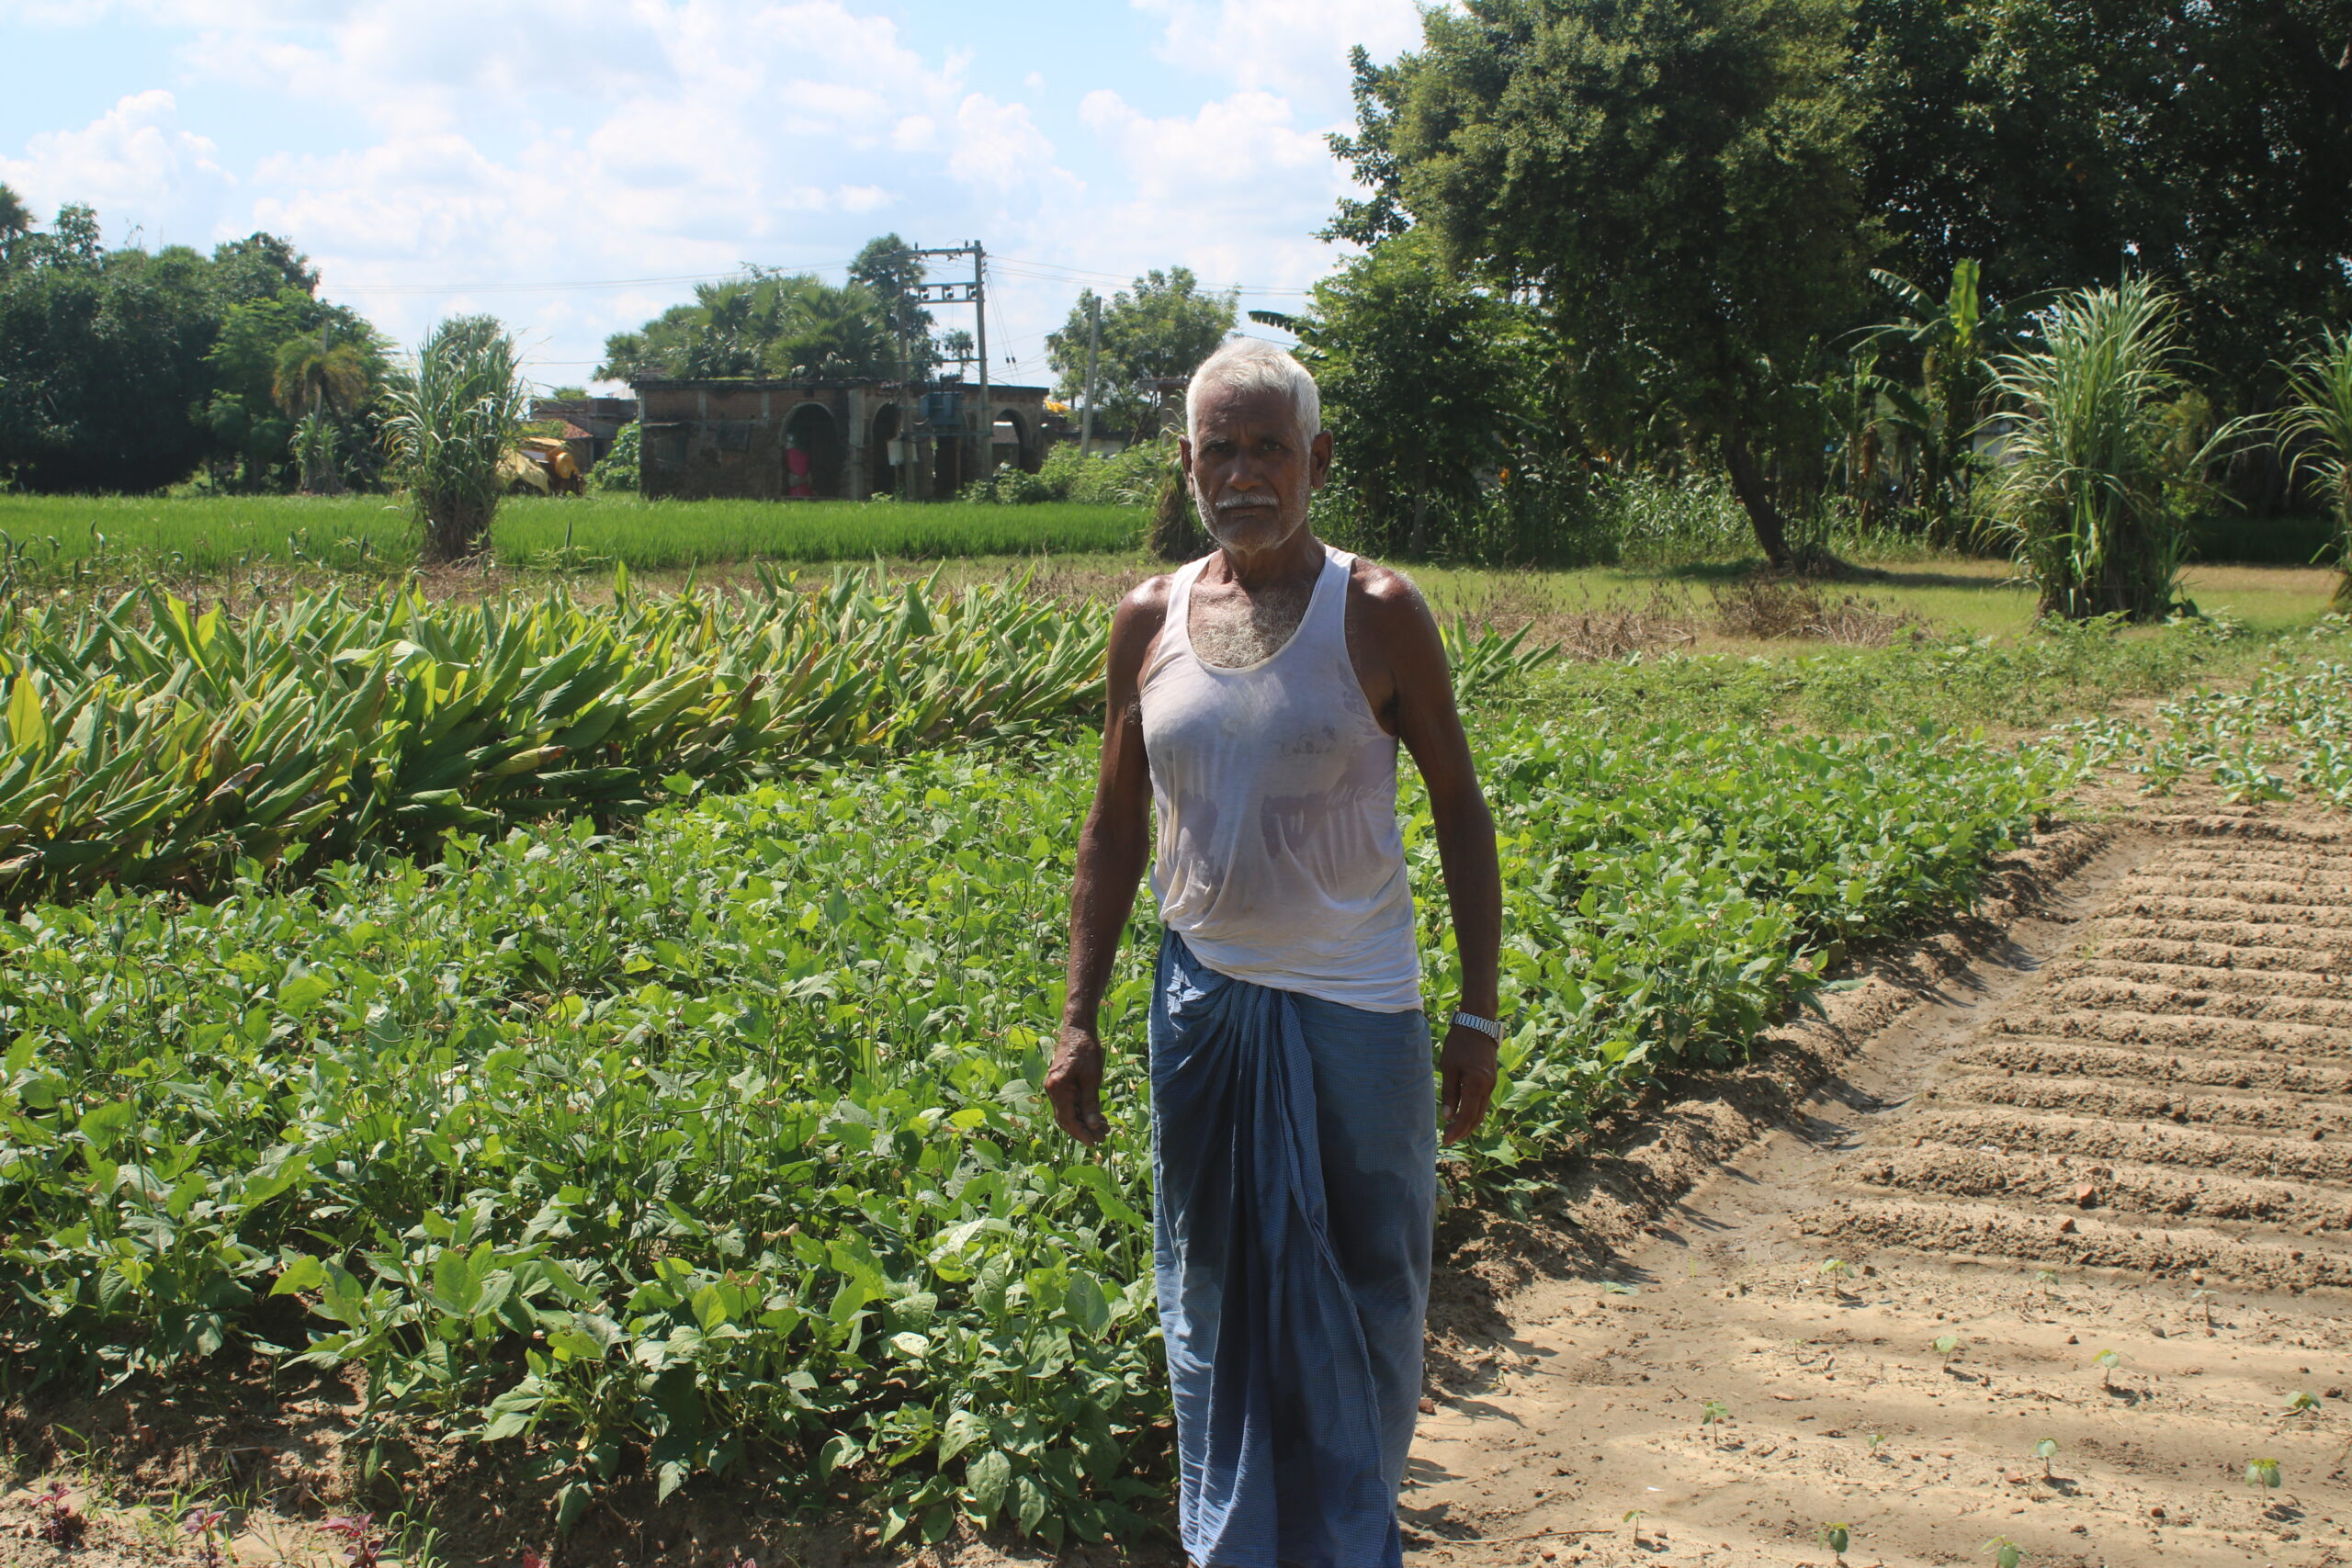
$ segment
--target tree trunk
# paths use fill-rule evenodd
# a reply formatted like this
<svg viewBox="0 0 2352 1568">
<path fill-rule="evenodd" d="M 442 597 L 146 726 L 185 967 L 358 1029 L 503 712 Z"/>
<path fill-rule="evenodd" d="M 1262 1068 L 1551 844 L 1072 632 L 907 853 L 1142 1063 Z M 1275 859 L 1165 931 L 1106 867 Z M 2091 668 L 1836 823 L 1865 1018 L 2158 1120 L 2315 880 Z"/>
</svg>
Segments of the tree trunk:
<svg viewBox="0 0 2352 1568">
<path fill-rule="evenodd" d="M 1748 514 L 1754 532 L 1769 563 L 1777 570 L 1787 570 L 1794 569 L 1795 561 L 1788 545 L 1785 521 L 1774 503 L 1742 434 L 1728 430 L 1721 436 L 1721 447 L 1735 493 Z"/>
</svg>

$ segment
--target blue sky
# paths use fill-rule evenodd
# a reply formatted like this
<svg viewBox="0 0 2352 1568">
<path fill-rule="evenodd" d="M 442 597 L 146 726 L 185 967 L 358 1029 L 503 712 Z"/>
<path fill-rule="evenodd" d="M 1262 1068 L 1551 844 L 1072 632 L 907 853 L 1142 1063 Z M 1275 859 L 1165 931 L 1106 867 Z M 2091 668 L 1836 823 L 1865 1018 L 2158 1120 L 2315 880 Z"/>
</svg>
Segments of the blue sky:
<svg viewBox="0 0 2352 1568">
<path fill-rule="evenodd" d="M 747 262 L 834 271 L 870 236 L 892 230 L 924 245 L 981 240 L 993 256 L 990 353 L 1000 379 L 1046 380 L 1043 335 L 1063 320 L 1081 282 L 1110 288 L 1148 267 L 1189 265 L 1209 284 L 1250 288 L 1242 304 L 1283 308 L 1340 256 L 1314 237 L 1346 183 L 1321 138 L 1350 121 L 1345 51 L 1358 41 L 1387 59 L 1419 36 L 1414 0 L 1133 0 L 981 6 L 862 0 L 616 0 L 601 7 L 415 0 L 0 0 L 0 58 L 9 62 L 0 106 L 0 174 L 44 217 L 67 200 L 96 206 L 109 242 L 212 243 L 264 228 L 287 235 L 322 266 L 324 294 L 359 307 L 403 343 L 451 310 L 492 310 L 514 326 L 544 383 L 584 380 L 605 337 L 689 295 L 686 281 L 610 286 L 611 281 L 721 275 Z"/>
</svg>

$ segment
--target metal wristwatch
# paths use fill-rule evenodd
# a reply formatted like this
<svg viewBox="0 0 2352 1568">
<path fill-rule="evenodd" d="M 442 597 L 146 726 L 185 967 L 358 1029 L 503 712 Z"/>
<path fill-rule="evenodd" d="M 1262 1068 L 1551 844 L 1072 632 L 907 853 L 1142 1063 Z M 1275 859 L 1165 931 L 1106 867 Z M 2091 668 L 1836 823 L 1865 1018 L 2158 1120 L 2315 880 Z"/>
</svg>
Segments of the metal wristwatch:
<svg viewBox="0 0 2352 1568">
<path fill-rule="evenodd" d="M 1506 1032 L 1504 1024 L 1499 1021 L 1483 1018 L 1466 1011 L 1457 1010 L 1453 1015 L 1452 1022 L 1484 1033 L 1499 1043 Z"/>
</svg>

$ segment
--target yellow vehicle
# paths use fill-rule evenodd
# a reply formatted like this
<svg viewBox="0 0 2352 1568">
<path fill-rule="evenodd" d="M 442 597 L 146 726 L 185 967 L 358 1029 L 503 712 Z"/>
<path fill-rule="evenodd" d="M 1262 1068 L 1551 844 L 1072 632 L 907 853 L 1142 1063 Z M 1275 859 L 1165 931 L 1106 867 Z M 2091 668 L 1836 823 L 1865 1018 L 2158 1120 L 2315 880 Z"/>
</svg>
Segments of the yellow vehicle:
<svg viewBox="0 0 2352 1568">
<path fill-rule="evenodd" d="M 516 446 L 501 455 L 500 474 L 509 494 L 585 495 L 584 477 L 563 440 L 551 437 L 524 437 Z"/>
</svg>

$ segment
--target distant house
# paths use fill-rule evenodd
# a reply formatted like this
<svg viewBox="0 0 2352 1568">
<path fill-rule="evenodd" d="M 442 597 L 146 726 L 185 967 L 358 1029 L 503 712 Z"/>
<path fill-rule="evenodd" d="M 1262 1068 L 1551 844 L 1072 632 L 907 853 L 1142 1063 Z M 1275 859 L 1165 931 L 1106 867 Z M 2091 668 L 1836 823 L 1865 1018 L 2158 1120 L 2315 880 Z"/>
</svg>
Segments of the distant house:
<svg viewBox="0 0 2352 1568">
<path fill-rule="evenodd" d="M 950 382 L 905 387 L 879 380 L 708 378 L 648 380 L 633 383 L 642 412 L 640 489 L 645 497 L 786 499 L 793 486 L 787 443 L 808 455 L 808 488 L 819 498 L 860 500 L 873 495 L 905 493 L 917 500 L 948 499 L 982 472 L 977 458 L 977 385 Z M 993 423 L 990 469 L 1006 464 L 1034 473 L 1065 422 L 1046 407 L 1046 388 L 993 385 L 989 389 Z"/>
</svg>

